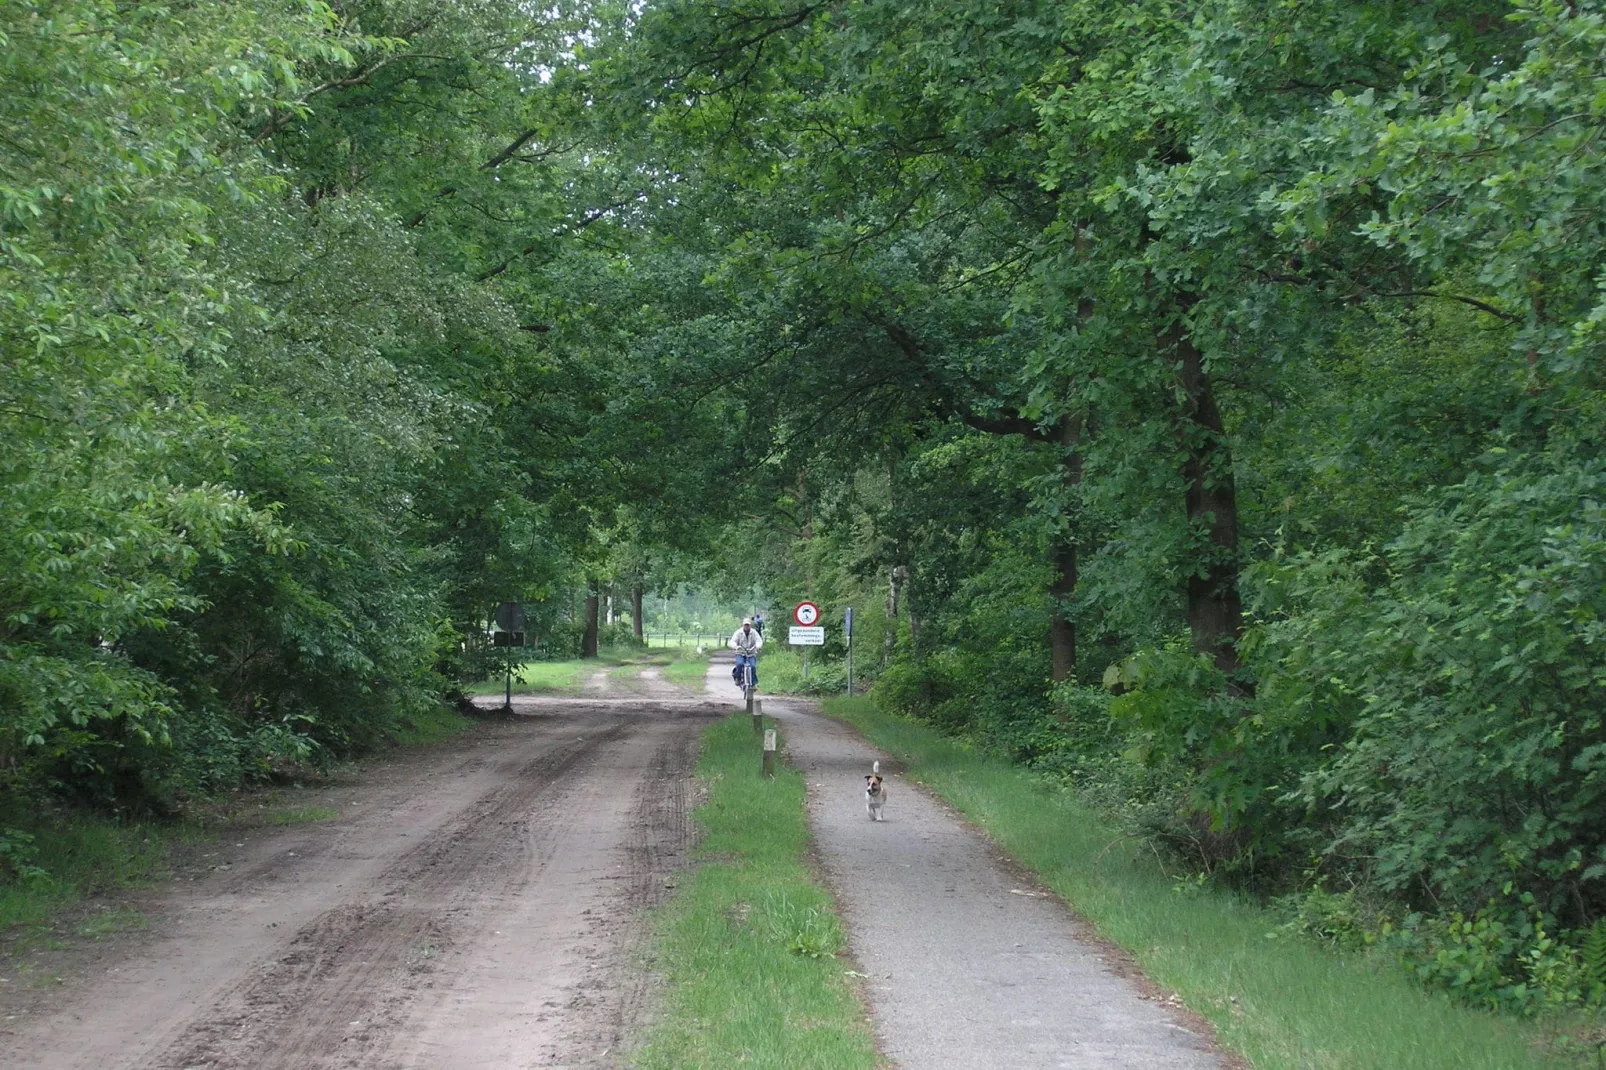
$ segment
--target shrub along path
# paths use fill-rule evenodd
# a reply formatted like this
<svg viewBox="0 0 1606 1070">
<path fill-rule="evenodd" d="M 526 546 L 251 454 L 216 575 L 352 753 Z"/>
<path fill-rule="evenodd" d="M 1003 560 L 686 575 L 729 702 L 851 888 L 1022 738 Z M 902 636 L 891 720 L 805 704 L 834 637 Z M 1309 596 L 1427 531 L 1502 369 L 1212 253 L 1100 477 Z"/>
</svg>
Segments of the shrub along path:
<svg viewBox="0 0 1606 1070">
<path fill-rule="evenodd" d="M 808 785 L 809 813 L 817 850 L 842 910 L 852 950 L 868 975 L 867 988 L 881 1051 L 905 1069 L 987 1067 L 1205 1068 L 1232 1065 L 1213 1050 L 1207 1026 L 1147 987 L 1114 950 L 1091 939 L 1065 908 L 999 857 L 998 849 L 945 806 L 902 780 L 888 760 L 849 728 L 814 713 L 803 703 L 765 697 L 765 709 L 782 727 L 788 761 L 802 769 Z M 871 823 L 865 814 L 862 777 L 877 758 L 892 772 L 885 822 Z M 713 662 L 706 681 L 710 694 L 734 704 L 741 698 L 729 680 L 729 658 Z"/>
</svg>

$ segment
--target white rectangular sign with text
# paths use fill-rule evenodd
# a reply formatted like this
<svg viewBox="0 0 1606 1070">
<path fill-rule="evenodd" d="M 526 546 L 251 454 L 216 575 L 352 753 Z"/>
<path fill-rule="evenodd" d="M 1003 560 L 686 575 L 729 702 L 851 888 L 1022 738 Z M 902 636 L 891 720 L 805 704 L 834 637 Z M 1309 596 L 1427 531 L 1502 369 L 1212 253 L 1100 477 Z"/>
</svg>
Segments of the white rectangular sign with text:
<svg viewBox="0 0 1606 1070">
<path fill-rule="evenodd" d="M 823 626 L 803 627 L 794 626 L 789 628 L 789 645 L 824 645 L 825 639 L 825 630 Z"/>
</svg>

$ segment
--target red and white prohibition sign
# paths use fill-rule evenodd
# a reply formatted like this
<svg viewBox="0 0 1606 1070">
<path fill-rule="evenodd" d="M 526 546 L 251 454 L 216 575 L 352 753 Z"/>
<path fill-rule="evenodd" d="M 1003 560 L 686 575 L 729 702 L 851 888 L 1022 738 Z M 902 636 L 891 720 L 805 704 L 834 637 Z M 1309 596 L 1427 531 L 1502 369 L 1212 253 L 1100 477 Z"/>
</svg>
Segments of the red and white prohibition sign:
<svg viewBox="0 0 1606 1070">
<path fill-rule="evenodd" d="M 798 604 L 794 610 L 794 620 L 800 627 L 813 627 L 820 618 L 820 609 L 814 602 L 805 601 Z"/>
</svg>

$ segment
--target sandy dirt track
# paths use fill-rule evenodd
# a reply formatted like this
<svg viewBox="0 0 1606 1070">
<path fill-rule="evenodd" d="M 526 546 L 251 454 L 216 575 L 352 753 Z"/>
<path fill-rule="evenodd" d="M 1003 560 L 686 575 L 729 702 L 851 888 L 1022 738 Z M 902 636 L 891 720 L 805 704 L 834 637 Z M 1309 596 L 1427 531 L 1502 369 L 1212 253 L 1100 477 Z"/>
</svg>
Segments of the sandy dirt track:
<svg viewBox="0 0 1606 1070">
<path fill-rule="evenodd" d="M 656 679 L 638 677 L 619 690 L 603 685 L 574 700 L 514 700 L 519 716 L 483 726 L 470 742 L 406 756 L 371 768 L 326 801 L 342 812 L 335 822 L 261 831 L 226 846 L 217 872 L 163 892 L 152 906 L 153 930 L 44 999 L 16 1000 L 0 989 L 0 1066 L 28 1068 L 271 1070 L 612 1066 L 643 1012 L 653 980 L 635 959 L 643 909 L 662 901 L 688 843 L 693 763 L 701 730 L 720 710 Z"/>
</svg>

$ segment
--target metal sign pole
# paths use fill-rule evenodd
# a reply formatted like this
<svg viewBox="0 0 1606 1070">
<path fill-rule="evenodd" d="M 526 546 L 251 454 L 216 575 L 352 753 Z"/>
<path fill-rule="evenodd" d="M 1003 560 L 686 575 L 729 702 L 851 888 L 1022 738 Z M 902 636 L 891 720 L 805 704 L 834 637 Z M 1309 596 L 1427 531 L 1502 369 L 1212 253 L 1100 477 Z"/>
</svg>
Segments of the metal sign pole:
<svg viewBox="0 0 1606 1070">
<path fill-rule="evenodd" d="M 847 659 L 847 694 L 850 698 L 853 694 L 853 645 L 852 640 L 853 610 L 849 606 L 845 611 L 844 626 Z"/>
</svg>

